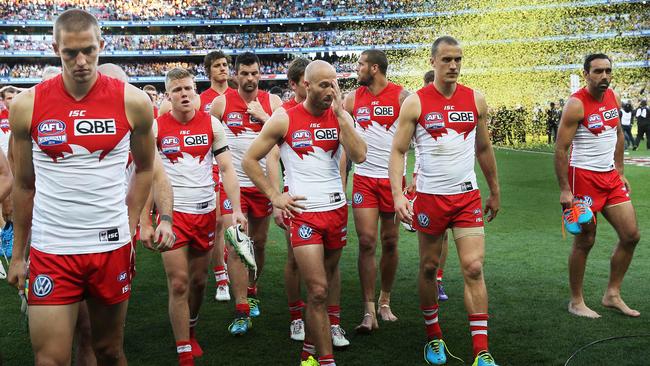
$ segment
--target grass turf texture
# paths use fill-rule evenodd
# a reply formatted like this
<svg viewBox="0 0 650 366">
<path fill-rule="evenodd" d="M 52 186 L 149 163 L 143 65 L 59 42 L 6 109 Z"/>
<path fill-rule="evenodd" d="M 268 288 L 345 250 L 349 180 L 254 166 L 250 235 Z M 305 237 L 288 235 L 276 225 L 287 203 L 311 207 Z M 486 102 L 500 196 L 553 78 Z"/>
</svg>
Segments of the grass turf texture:
<svg viewBox="0 0 650 366">
<path fill-rule="evenodd" d="M 647 279 L 650 275 L 647 232 L 642 229 L 650 216 L 648 168 L 626 166 L 626 174 L 633 186 L 633 198 L 642 231 L 642 238 L 623 286 L 624 299 L 643 314 L 637 319 L 627 318 L 599 305 L 609 274 L 609 259 L 616 235 L 601 216 L 596 245 L 590 256 L 585 279 L 585 296 L 588 304 L 603 316 L 600 320 L 580 319 L 566 312 L 568 297 L 567 260 L 572 238 L 562 239 L 560 232 L 559 194 L 553 171 L 552 155 L 498 149 L 497 156 L 502 195 L 501 210 L 495 222 L 487 224 L 485 274 L 490 300 L 490 348 L 500 365 L 561 365 L 578 348 L 594 340 L 612 336 L 650 333 L 650 306 L 647 300 Z M 289 317 L 283 285 L 283 267 L 287 249 L 281 231 L 272 225 L 267 246 L 267 261 L 260 284 L 262 316 L 253 320 L 253 329 L 244 337 L 233 337 L 226 330 L 232 318 L 234 305 L 214 302 L 214 280 L 211 276 L 197 331 L 205 355 L 196 361 L 198 365 L 298 365 L 301 345 L 288 338 Z M 348 243 L 341 262 L 342 282 L 342 326 L 347 330 L 351 345 L 346 351 L 334 351 L 339 365 L 423 365 L 422 352 L 425 336 L 416 288 L 418 261 L 416 235 L 400 230 L 400 263 L 392 298 L 392 307 L 399 320 L 395 323 L 380 322 L 380 329 L 370 336 L 356 336 L 353 330 L 363 316 L 356 261 L 358 248 L 352 217 L 350 213 Z M 131 365 L 174 365 L 176 361 L 173 336 L 167 313 L 167 288 L 160 256 L 139 247 L 137 269 L 126 325 L 125 351 Z M 455 249 L 452 243 L 445 273 L 445 285 L 451 300 L 441 304 L 440 320 L 447 344 L 456 355 L 471 363 L 471 344 L 466 313 L 462 301 L 463 285 Z M 14 290 L 3 284 L 0 288 L 0 305 L 2 309 L 1 346 L 5 365 L 25 365 L 34 363 L 26 328 L 19 323 L 19 300 Z M 649 337 L 603 342 L 575 356 L 570 365 L 639 365 L 647 363 Z M 487 194 L 486 186 L 479 172 L 481 186 Z M 633 155 L 648 155 L 644 148 Z M 460 365 L 458 361 L 450 360 L 448 365 Z"/>
</svg>

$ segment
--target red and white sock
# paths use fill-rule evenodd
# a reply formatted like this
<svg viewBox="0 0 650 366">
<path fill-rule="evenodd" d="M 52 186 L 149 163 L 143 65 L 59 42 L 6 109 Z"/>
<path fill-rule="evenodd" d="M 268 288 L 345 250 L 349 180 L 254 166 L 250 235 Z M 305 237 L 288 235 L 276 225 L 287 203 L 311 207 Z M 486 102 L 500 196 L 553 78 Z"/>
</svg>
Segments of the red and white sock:
<svg viewBox="0 0 650 366">
<path fill-rule="evenodd" d="M 194 359 L 192 353 L 192 347 L 189 340 L 184 341 L 177 341 L 176 343 L 179 365 L 180 366 L 194 366 Z"/>
<path fill-rule="evenodd" d="M 214 269 L 215 281 L 216 279 L 217 286 L 226 285 L 230 284 L 229 283 L 229 279 L 225 266 L 215 266 Z"/>
<path fill-rule="evenodd" d="M 331 354 L 327 355 L 325 355 L 318 358 L 318 361 L 321 366 L 336 366 L 334 358 L 335 357 Z"/>
<path fill-rule="evenodd" d="M 470 325 L 470 329 L 472 338 L 474 358 L 479 352 L 488 350 L 488 320 L 489 316 L 485 313 L 479 313 L 475 314 L 471 314 L 468 316 Z"/>
<path fill-rule="evenodd" d="M 421 307 L 425 322 L 425 326 L 428 340 L 438 339 L 442 339 L 442 332 L 440 326 L 438 322 L 438 312 L 439 308 L 437 304 L 429 307 Z"/>
<path fill-rule="evenodd" d="M 245 314 L 248 318 L 250 315 L 250 307 L 248 303 L 245 303 L 241 304 L 236 304 L 236 309 L 235 309 L 238 314 Z"/>
<path fill-rule="evenodd" d="M 336 305 L 331 305 L 327 307 L 330 324 L 331 325 L 339 325 L 340 323 L 340 313 L 341 311 L 340 306 Z"/>
<path fill-rule="evenodd" d="M 315 345 L 310 342 L 306 340 L 305 340 L 303 344 L 303 346 L 301 354 L 301 360 L 304 361 L 308 359 L 310 355 L 311 356 L 315 357 L 316 353 L 316 350 Z"/>
<path fill-rule="evenodd" d="M 302 319 L 302 312 L 305 305 L 303 301 L 301 300 L 300 300 L 290 303 L 289 304 L 289 310 L 291 318 L 292 321 Z"/>
<path fill-rule="evenodd" d="M 437 271 L 437 273 L 436 278 L 438 282 L 441 282 L 443 278 L 443 276 L 444 270 L 441 268 L 440 267 Z"/>
<path fill-rule="evenodd" d="M 200 346 L 196 338 L 195 329 L 196 326 L 198 322 L 198 316 L 190 319 L 190 343 L 192 347 L 192 353 L 193 357 L 201 357 L 203 354 L 202 348 Z"/>
</svg>

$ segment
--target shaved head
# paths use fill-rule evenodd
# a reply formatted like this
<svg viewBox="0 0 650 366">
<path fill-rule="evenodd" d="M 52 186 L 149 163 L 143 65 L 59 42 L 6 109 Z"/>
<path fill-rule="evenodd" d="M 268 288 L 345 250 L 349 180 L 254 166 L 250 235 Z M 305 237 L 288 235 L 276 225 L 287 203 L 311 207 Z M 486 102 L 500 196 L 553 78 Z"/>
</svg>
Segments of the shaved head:
<svg viewBox="0 0 650 366">
<path fill-rule="evenodd" d="M 48 80 L 58 75 L 62 72 L 60 68 L 55 66 L 48 66 L 43 70 L 42 75 L 42 79 L 43 81 Z"/>
<path fill-rule="evenodd" d="M 106 63 L 98 66 L 97 71 L 107 76 L 117 79 L 126 83 L 128 83 L 128 77 L 124 70 L 119 66 L 115 64 L 111 63 Z"/>
<path fill-rule="evenodd" d="M 305 81 L 313 82 L 317 82 L 323 79 L 336 79 L 336 71 L 332 65 L 325 61 L 320 60 L 316 60 L 309 63 L 305 69 Z"/>
</svg>

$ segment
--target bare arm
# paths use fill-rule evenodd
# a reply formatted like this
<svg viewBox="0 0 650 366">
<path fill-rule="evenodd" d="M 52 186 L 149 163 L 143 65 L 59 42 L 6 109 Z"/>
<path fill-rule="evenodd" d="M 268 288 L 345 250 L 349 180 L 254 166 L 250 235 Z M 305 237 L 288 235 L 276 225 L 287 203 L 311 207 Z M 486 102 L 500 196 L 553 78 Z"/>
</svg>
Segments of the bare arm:
<svg viewBox="0 0 650 366">
<path fill-rule="evenodd" d="M 154 147 L 154 138 L 152 129 L 153 111 L 149 97 L 142 91 L 126 83 L 125 88 L 125 98 L 126 114 L 132 129 L 130 144 L 135 170 L 132 183 L 127 194 L 127 203 L 129 214 L 129 224 L 132 235 L 135 233 L 135 229 L 141 213 L 151 189 L 153 175 Z"/>
<path fill-rule="evenodd" d="M 350 115 L 354 115 L 354 106 L 356 94 L 353 90 L 345 96 L 343 104 L 345 111 L 347 111 Z"/>
<path fill-rule="evenodd" d="M 13 102 L 10 118 L 10 123 L 12 131 L 14 155 L 15 161 L 13 199 L 16 206 L 14 213 L 14 239 L 13 254 L 9 270 L 8 282 L 22 291 L 25 284 L 25 253 L 31 228 L 35 188 L 35 175 L 32 157 L 32 142 L 30 134 L 31 122 L 33 111 L 34 97 L 33 88 L 16 96 Z"/>
<path fill-rule="evenodd" d="M 13 182 L 13 176 L 10 169 L 9 164 L 3 152 L 0 149 L 0 201 L 4 200 L 4 199 L 9 197 L 11 190 Z M 10 199 L 9 199 L 3 203 L 3 205 L 7 203 L 11 204 Z"/>
<path fill-rule="evenodd" d="M 490 194 L 486 202 L 484 213 L 488 214 L 488 222 L 492 221 L 496 216 L 500 207 L 500 190 L 498 180 L 496 161 L 487 126 L 487 114 L 488 108 L 484 96 L 477 92 L 475 94 L 476 105 L 479 114 L 477 123 L 476 142 L 476 157 L 488 184 Z"/>
<path fill-rule="evenodd" d="M 624 162 L 625 140 L 624 133 L 619 119 L 619 123 L 617 126 L 617 140 L 615 148 L 614 157 L 615 167 L 617 171 L 625 185 L 629 193 L 631 193 L 631 187 L 628 180 L 624 175 Z M 615 93 L 617 103 L 620 111 L 621 102 L 619 94 Z"/>
<path fill-rule="evenodd" d="M 555 171 L 561 193 L 560 198 L 560 202 L 563 207 L 568 207 L 572 204 L 573 198 L 568 180 L 568 169 L 569 165 L 568 158 L 568 151 L 578 128 L 579 124 L 584 117 L 584 109 L 581 101 L 576 98 L 570 98 L 565 105 L 558 130 L 555 151 Z"/>
<path fill-rule="evenodd" d="M 398 119 L 398 125 L 393 140 L 389 162 L 389 176 L 394 203 L 399 220 L 409 223 L 412 221 L 412 209 L 403 194 L 402 189 L 405 156 L 408 152 L 410 142 L 414 135 L 421 110 L 420 101 L 416 94 L 407 98 L 402 105 Z"/>
<path fill-rule="evenodd" d="M 226 100 L 224 95 L 220 95 L 222 96 L 219 96 L 213 100 L 210 109 L 210 114 L 220 120 L 223 120 L 223 114 L 225 110 L 226 104 Z"/>
</svg>

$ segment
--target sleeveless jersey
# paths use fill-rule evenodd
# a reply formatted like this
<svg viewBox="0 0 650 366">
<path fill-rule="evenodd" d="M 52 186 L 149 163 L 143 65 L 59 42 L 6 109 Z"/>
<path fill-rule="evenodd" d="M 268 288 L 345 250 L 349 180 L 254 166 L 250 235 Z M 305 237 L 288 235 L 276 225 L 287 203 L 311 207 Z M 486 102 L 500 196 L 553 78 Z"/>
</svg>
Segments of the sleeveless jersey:
<svg viewBox="0 0 650 366">
<path fill-rule="evenodd" d="M 400 95 L 403 89 L 401 86 L 389 82 L 387 86 L 377 95 L 373 95 L 366 86 L 361 86 L 356 90 L 353 111 L 356 130 L 366 142 L 368 146 L 366 160 L 360 164 L 356 164 L 355 174 L 376 178 L 388 178 L 388 163 L 392 142 L 397 126 L 397 121 L 400 110 Z"/>
<path fill-rule="evenodd" d="M 9 138 L 11 134 L 9 120 L 9 113 L 8 109 L 2 109 L 0 112 L 0 147 L 5 155 L 6 157 L 8 153 Z"/>
<path fill-rule="evenodd" d="M 302 202 L 306 207 L 306 212 L 317 212 L 333 210 L 346 205 L 346 200 L 339 169 L 339 163 L 342 152 L 342 147 L 339 142 L 339 134 L 340 130 L 338 120 L 330 108 L 321 116 L 313 116 L 301 104 L 287 111 L 289 118 L 289 126 L 283 142 L 280 147 L 280 154 L 285 166 L 286 177 L 284 185 L 289 187 L 289 193 L 293 196 L 303 196 L 307 199 Z"/>
<path fill-rule="evenodd" d="M 199 95 L 200 99 L 200 110 L 204 112 L 209 113 L 211 105 L 214 99 L 221 95 L 229 93 L 237 90 L 228 87 L 223 94 L 220 94 L 216 91 L 210 87 L 204 91 Z"/>
<path fill-rule="evenodd" d="M 458 83 L 454 94 L 448 100 L 431 84 L 417 91 L 421 106 L 421 113 L 418 119 L 415 135 L 416 147 L 419 151 L 418 175 L 416 185 L 417 191 L 429 194 L 446 195 L 458 194 L 478 189 L 476 177 L 474 170 L 476 128 L 479 116 L 476 106 L 473 90 Z"/>
<path fill-rule="evenodd" d="M 212 154 L 215 133 L 214 129 L 221 128 L 217 119 L 202 111 L 197 111 L 191 120 L 184 124 L 177 121 L 170 112 L 166 113 L 158 118 L 155 126 L 157 147 L 165 169 L 172 184 L 174 197 L 174 211 L 195 214 L 207 214 L 216 208 L 216 197 L 212 172 Z M 220 148 L 226 145 L 226 140 L 218 141 Z"/>
<path fill-rule="evenodd" d="M 608 88 L 605 93 L 602 102 L 595 100 L 585 87 L 571 95 L 583 102 L 584 116 L 578 127 L 572 143 L 570 159 L 570 166 L 600 172 L 610 171 L 614 169 L 614 155 L 617 139 L 617 126 L 619 122 L 619 107 L 614 92 Z"/>
<path fill-rule="evenodd" d="M 53 254 L 81 254 L 107 252 L 120 248 L 131 240 L 129 229 L 123 177 L 127 163 L 131 130 L 125 111 L 124 93 L 125 83 L 98 73 L 98 79 L 85 97 L 78 102 L 66 92 L 61 75 L 35 86 L 34 108 L 31 124 L 32 148 L 36 190 L 34 201 L 31 237 L 33 247 L 43 252 Z"/>
<path fill-rule="evenodd" d="M 247 108 L 247 104 L 237 92 L 225 93 L 226 105 L 222 117 L 222 123 L 223 123 L 232 156 L 233 164 L 239 181 L 240 187 L 254 187 L 253 183 L 244 172 L 241 166 L 242 159 L 252 142 L 260 132 L 263 125 L 261 121 L 257 120 L 246 113 Z M 268 115 L 272 115 L 269 93 L 258 90 L 257 98 Z M 261 159 L 260 163 L 265 171 L 266 168 L 265 159 Z"/>
<path fill-rule="evenodd" d="M 282 108 L 288 111 L 290 109 L 296 106 L 301 103 L 296 102 L 295 98 L 291 98 L 291 99 L 287 101 L 282 104 Z"/>
</svg>

